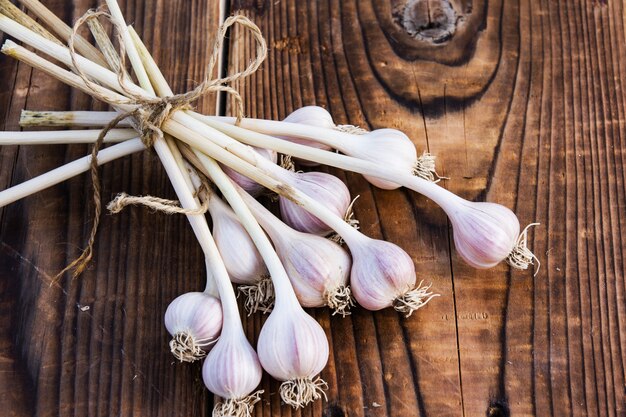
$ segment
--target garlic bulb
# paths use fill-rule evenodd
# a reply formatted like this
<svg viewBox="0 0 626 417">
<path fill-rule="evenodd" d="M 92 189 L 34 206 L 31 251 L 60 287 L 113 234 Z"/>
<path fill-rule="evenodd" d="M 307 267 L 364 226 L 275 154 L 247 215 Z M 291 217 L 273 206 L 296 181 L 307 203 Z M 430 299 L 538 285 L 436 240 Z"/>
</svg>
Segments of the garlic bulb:
<svg viewBox="0 0 626 417">
<path fill-rule="evenodd" d="M 253 284 L 268 274 L 265 265 L 255 245 L 245 229 L 241 224 L 233 210 L 214 193 L 209 196 L 208 208 L 213 222 L 212 233 L 232 282 L 239 284 Z"/>
<path fill-rule="evenodd" d="M 513 212 L 504 206 L 498 204 L 483 202 L 474 202 L 458 199 L 457 204 L 449 205 L 446 209 L 453 227 L 453 235 L 456 249 L 460 256 L 470 265 L 479 269 L 491 268 L 499 263 L 504 259 L 508 259 L 523 248 L 516 246 L 520 230 L 519 221 Z"/>
<path fill-rule="evenodd" d="M 202 370 L 203 381 L 208 389 L 215 394 L 225 399 L 225 401 L 216 405 L 212 416 L 225 416 L 246 417 L 250 416 L 254 404 L 259 401 L 260 392 L 250 395 L 259 384 L 262 376 L 262 370 L 258 356 L 247 340 L 241 327 L 237 326 L 225 327 L 220 338 L 208 355 L 204 362 Z"/>
<path fill-rule="evenodd" d="M 333 314 L 338 313 L 344 316 L 348 314 L 353 302 L 348 282 L 351 264 L 351 259 L 346 250 L 336 243 L 326 238 L 296 231 L 285 224 L 262 205 L 248 195 L 241 194 L 252 213 L 271 239 L 280 260 L 286 272 L 300 304 L 305 307 L 319 307 L 328 305 L 333 310 Z"/>
<path fill-rule="evenodd" d="M 323 202 L 332 212 L 343 218 L 348 210 L 351 201 L 349 191 L 344 183 L 338 178 L 330 174 L 319 172 L 312 172 L 300 173 L 283 170 L 282 175 L 285 181 L 292 186 L 317 201 Z M 323 222 L 303 208 L 288 199 L 281 196 L 279 200 L 281 215 L 284 222 L 298 231 L 319 235 L 326 235 L 332 232 L 332 229 Z"/>
<path fill-rule="evenodd" d="M 320 378 L 314 378 L 326 365 L 329 355 L 329 346 L 325 333 L 319 324 L 296 304 L 277 304 L 274 310 L 270 315 L 261 330 L 257 345 L 259 359 L 263 367 L 272 377 L 283 382 L 280 387 L 281 400 L 295 408 L 304 407 L 309 403 L 325 396 L 324 390 L 328 385 Z"/>
<path fill-rule="evenodd" d="M 360 234 L 359 243 L 350 245 L 353 261 L 350 281 L 352 290 L 355 298 L 360 305 L 369 310 L 375 311 L 392 306 L 398 311 L 410 316 L 412 312 L 423 306 L 438 294 L 428 292 L 429 287 L 422 287 L 421 283 L 415 289 L 416 275 L 413 262 L 409 255 L 397 245 L 385 241 L 372 239 Z"/>
<path fill-rule="evenodd" d="M 283 121 L 286 122 L 332 129 L 335 127 L 332 117 L 328 111 L 321 107 L 317 106 L 306 106 L 298 109 L 288 115 Z M 332 147 L 319 142 L 293 137 L 281 137 L 293 142 L 325 150 L 330 150 Z M 301 164 L 313 166 L 318 164 L 307 161 L 300 160 Z"/>
<path fill-rule="evenodd" d="M 254 181 L 225 165 L 221 165 L 224 172 L 240 186 L 252 195 L 257 196 L 263 189 L 263 187 Z M 260 155 L 273 163 L 277 163 L 277 153 L 271 150 L 253 147 L 254 150 Z"/>
<path fill-rule="evenodd" d="M 190 292 L 179 296 L 172 301 L 167 308 L 164 320 L 166 328 L 173 338 L 170 343 L 171 352 L 179 361 L 191 362 L 206 356 L 205 349 L 211 344 L 220 333 L 222 326 L 222 312 L 220 300 L 206 293 L 198 292 Z"/>
<path fill-rule="evenodd" d="M 347 252 L 338 244 L 322 237 L 293 231 L 294 235 L 288 238 L 273 239 L 279 256 L 289 277 L 300 304 L 304 307 L 319 307 L 327 305 L 333 310 L 333 314 L 337 313 L 346 316 L 352 303 L 351 290 L 347 285 L 351 266 L 351 259 Z"/>
<path fill-rule="evenodd" d="M 357 136 L 352 136 L 353 140 L 347 141 L 344 146 L 338 148 L 341 152 L 351 156 L 389 166 L 407 172 L 414 172 L 418 163 L 417 151 L 414 144 L 405 134 L 398 130 L 385 128 L 376 130 Z M 371 176 L 364 175 L 365 179 L 378 188 L 389 190 L 395 189 L 400 187 L 398 184 Z"/>
</svg>

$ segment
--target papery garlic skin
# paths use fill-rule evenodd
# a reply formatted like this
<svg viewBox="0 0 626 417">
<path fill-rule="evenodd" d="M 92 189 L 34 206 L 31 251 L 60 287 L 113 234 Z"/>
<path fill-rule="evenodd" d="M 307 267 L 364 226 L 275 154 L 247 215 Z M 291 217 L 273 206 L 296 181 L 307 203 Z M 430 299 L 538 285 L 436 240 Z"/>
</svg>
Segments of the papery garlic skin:
<svg viewBox="0 0 626 417">
<path fill-rule="evenodd" d="M 393 243 L 364 237 L 366 244 L 351 247 L 353 262 L 350 280 L 353 295 L 357 302 L 366 309 L 373 311 L 380 310 L 392 306 L 395 299 L 412 290 L 416 283 L 415 267 L 411 258 L 403 249 Z"/>
<path fill-rule="evenodd" d="M 234 212 L 221 200 L 217 196 L 211 195 L 209 203 L 209 209 L 213 222 L 213 236 L 232 282 L 239 284 L 254 284 L 267 275 L 267 269 L 254 243 Z"/>
<path fill-rule="evenodd" d="M 359 136 L 351 142 L 348 154 L 351 156 L 377 163 L 386 166 L 390 166 L 402 171 L 412 173 L 418 160 L 415 146 L 408 136 L 399 130 L 385 128 L 372 131 Z M 381 189 L 390 190 L 396 189 L 400 187 L 398 184 L 385 180 L 376 177 L 364 175 L 364 178 L 373 185 Z"/>
<path fill-rule="evenodd" d="M 335 127 L 332 117 L 328 111 L 321 107 L 317 106 L 304 106 L 291 113 L 283 120 L 284 122 L 295 123 L 312 126 L 331 129 Z M 331 150 L 330 146 L 317 142 L 309 140 L 292 137 L 280 137 L 295 143 L 326 150 Z M 300 163 L 311 166 L 317 164 L 313 162 L 300 160 Z"/>
<path fill-rule="evenodd" d="M 290 379 L 311 377 L 320 373 L 328 361 L 329 351 L 328 341 L 322 327 L 310 316 L 300 309 L 294 309 L 287 312 L 274 309 L 261 329 L 257 345 L 259 359 L 263 367 L 271 376 L 280 381 L 285 381 Z"/>
<path fill-rule="evenodd" d="M 334 291 L 340 291 L 347 286 L 351 265 L 351 259 L 346 250 L 336 243 L 322 237 L 298 232 L 294 232 L 294 234 L 284 239 L 274 239 L 278 255 L 288 275 L 299 302 L 304 307 L 319 307 L 328 305 L 330 297 Z"/>
<path fill-rule="evenodd" d="M 262 368 L 256 353 L 245 337 L 242 330 L 223 334 L 208 354 L 203 364 L 202 373 L 204 384 L 211 392 L 225 399 L 241 399 L 251 394 L 260 383 L 262 375 Z"/>
<path fill-rule="evenodd" d="M 499 204 L 483 202 L 471 202 L 459 199 L 459 203 L 446 210 L 453 226 L 453 235 L 456 249 L 460 256 L 470 265 L 478 269 L 485 269 L 493 267 L 507 258 L 515 247 L 520 231 L 519 221 L 513 212 L 504 206 Z"/>
<path fill-rule="evenodd" d="M 339 217 L 343 218 L 348 210 L 351 201 L 349 191 L 345 184 L 338 178 L 332 175 L 320 172 L 307 172 L 305 173 L 291 173 L 291 177 L 288 180 L 290 185 L 317 201 L 322 202 L 330 210 Z M 281 215 L 284 222 L 293 228 L 299 231 L 323 236 L 332 232 L 332 229 L 323 222 L 303 208 L 286 198 L 281 196 L 279 200 Z"/>
<path fill-rule="evenodd" d="M 259 184 L 229 167 L 222 164 L 220 164 L 223 171 L 234 181 L 245 190 L 252 195 L 255 196 L 259 195 L 263 189 L 263 186 L 259 185 Z M 253 147 L 253 149 L 261 156 L 274 163 L 278 162 L 277 161 L 277 153 L 271 150 Z"/>
<path fill-rule="evenodd" d="M 206 347 L 219 336 L 222 326 L 222 310 L 220 300 L 206 293 L 196 292 L 190 292 L 181 295 L 174 299 L 168 306 L 165 314 L 164 321 L 166 328 L 170 334 L 174 338 L 170 344 L 173 353 L 180 361 L 191 361 L 196 360 L 204 356 Z"/>
</svg>

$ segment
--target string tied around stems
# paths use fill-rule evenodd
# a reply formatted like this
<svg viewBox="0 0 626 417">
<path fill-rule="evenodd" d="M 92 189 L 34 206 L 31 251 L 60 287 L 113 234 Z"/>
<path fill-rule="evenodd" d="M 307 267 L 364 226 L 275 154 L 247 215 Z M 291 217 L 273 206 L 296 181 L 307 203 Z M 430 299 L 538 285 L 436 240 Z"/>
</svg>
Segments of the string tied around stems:
<svg viewBox="0 0 626 417">
<path fill-rule="evenodd" d="M 232 15 L 219 27 L 209 61 L 205 78 L 193 89 L 184 93 L 163 97 L 152 97 L 147 94 L 136 94 L 130 86 L 126 69 L 126 53 L 125 42 L 122 35 L 126 29 L 106 11 L 100 9 L 88 11 L 75 22 L 68 41 L 68 45 L 73 71 L 84 81 L 92 96 L 113 106 L 132 106 L 133 110 L 121 113 L 101 131 L 92 149 L 90 171 L 93 189 L 94 219 L 86 247 L 80 255 L 55 276 L 55 281 L 61 278 L 66 272 L 73 270 L 73 278 L 79 276 L 86 268 L 93 256 L 93 249 L 101 215 L 101 191 L 97 155 L 108 132 L 126 118 L 130 118 L 132 125 L 139 133 L 142 141 L 147 148 L 152 147 L 156 140 L 163 139 L 164 135 L 161 127 L 176 111 L 192 109 L 191 103 L 210 93 L 224 92 L 230 95 L 234 102 L 238 125 L 244 114 L 242 97 L 236 89 L 229 85 L 234 82 L 245 78 L 256 72 L 267 56 L 267 45 L 260 29 L 249 19 L 242 15 Z M 125 99 L 114 99 L 101 93 L 99 85 L 91 80 L 83 71 L 78 61 L 75 46 L 79 28 L 90 20 L 105 18 L 113 25 L 119 46 L 119 62 L 111 65 L 116 74 Z M 245 70 L 224 77 L 212 78 L 224 42 L 229 28 L 236 24 L 241 25 L 251 33 L 256 43 L 256 57 Z M 198 214 L 206 212 L 207 208 L 204 206 L 197 210 L 188 210 L 180 207 L 178 202 L 150 196 L 137 197 L 120 194 L 112 201 L 113 208 L 118 211 L 123 207 L 130 204 L 143 204 L 155 210 L 169 213 Z"/>
</svg>

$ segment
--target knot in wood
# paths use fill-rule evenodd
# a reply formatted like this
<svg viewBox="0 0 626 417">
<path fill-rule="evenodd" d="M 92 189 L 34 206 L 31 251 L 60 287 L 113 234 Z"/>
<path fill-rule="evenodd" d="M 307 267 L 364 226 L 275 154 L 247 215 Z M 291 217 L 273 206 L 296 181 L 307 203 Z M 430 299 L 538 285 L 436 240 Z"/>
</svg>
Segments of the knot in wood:
<svg viewBox="0 0 626 417">
<path fill-rule="evenodd" d="M 400 22 L 409 35 L 417 39 L 435 44 L 439 44 L 448 41 L 454 36 L 460 16 L 456 12 L 448 0 L 409 0 L 406 4 L 403 12 L 400 18 Z"/>
</svg>

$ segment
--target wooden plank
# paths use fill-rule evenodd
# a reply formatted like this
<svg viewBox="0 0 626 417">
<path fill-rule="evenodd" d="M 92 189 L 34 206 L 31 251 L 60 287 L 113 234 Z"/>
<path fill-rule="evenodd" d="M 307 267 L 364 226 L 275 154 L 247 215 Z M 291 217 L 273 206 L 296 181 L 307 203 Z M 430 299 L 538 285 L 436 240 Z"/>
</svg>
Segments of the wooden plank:
<svg viewBox="0 0 626 417">
<path fill-rule="evenodd" d="M 624 241 L 621 231 L 626 230 L 625 105 L 623 82 L 626 78 L 625 11 L 622 2 L 471 1 L 234 0 L 231 9 L 251 16 L 263 31 L 270 47 L 268 62 L 247 81 L 239 83 L 248 115 L 278 119 L 304 104 L 324 105 L 338 121 L 370 128 L 395 127 L 408 133 L 418 148 L 438 155 L 438 171 L 452 179 L 441 184 L 468 199 L 496 201 L 513 208 L 524 225 L 536 219 L 543 224 L 530 233 L 531 245 L 543 263 L 539 273 L 512 271 L 503 265 L 484 272 L 466 267 L 453 251 L 447 218 L 431 201 L 409 192 L 375 190 L 357 175 L 334 171 L 360 198 L 355 208 L 365 234 L 399 243 L 413 258 L 418 274 L 443 295 L 406 320 L 392 311 L 370 313 L 358 308 L 350 318 L 331 317 L 327 310 L 312 311 L 328 334 L 332 353 L 322 376 L 329 382 L 328 401 L 296 412 L 279 403 L 278 383 L 265 376 L 263 401 L 256 407 L 254 415 L 334 416 L 622 416 L 626 411 L 626 323 Z M 210 415 L 211 397 L 203 387 L 199 365 L 175 364 L 167 350 L 162 315 L 172 297 L 203 285 L 202 258 L 184 218 L 154 215 L 138 208 L 103 218 L 94 265 L 81 279 L 50 286 L 50 279 L 82 245 L 90 227 L 89 180 L 83 176 L 0 210 L 0 385 L 13 387 L 0 393 L 0 406 L 12 415 Z M 218 13 L 216 1 L 124 1 L 122 10 L 144 38 L 176 91 L 188 89 L 201 79 Z M 102 108 L 97 104 L 16 62 L 0 58 L 0 112 L 4 129 L 16 129 L 19 109 Z M 150 152 L 110 164 L 101 171 L 106 197 L 120 191 L 169 197 L 174 195 L 156 157 Z M 0 187 L 5 187 L 87 153 L 85 146 L 0 148 Z M 242 69 L 253 56 L 253 40 L 235 28 L 228 46 L 228 70 Z M 456 15 L 454 32 L 445 43 L 437 40 L 443 26 L 431 25 L 415 37 L 416 21 L 447 23 L 437 10 Z M 95 3 L 76 0 L 72 6 L 53 0 L 45 2 L 67 22 Z M 264 319 L 254 315 L 243 320 L 246 330 L 254 342 Z M 206 113 L 216 109 L 213 96 L 198 105 Z"/>
<path fill-rule="evenodd" d="M 495 200 L 515 209 L 524 225 L 536 219 L 544 224 L 529 235 L 544 265 L 537 278 L 528 272 L 509 272 L 505 265 L 489 271 L 472 271 L 451 252 L 451 269 L 440 261 L 449 253 L 446 246 L 447 225 L 439 210 L 418 196 L 377 191 L 352 174 L 345 177 L 353 193 L 363 195 L 355 208 L 367 235 L 391 239 L 408 247 L 420 272 L 427 272 L 448 301 L 438 300 L 409 320 L 399 322 L 391 313 L 357 313 L 350 319 L 358 336 L 341 342 L 352 347 L 360 361 L 362 398 L 356 403 L 360 407 L 375 401 L 384 407 L 364 412 L 368 415 L 560 415 L 618 415 L 624 411 L 624 327 L 624 289 L 621 228 L 624 220 L 623 119 L 622 73 L 624 48 L 614 40 L 623 35 L 622 4 L 568 2 L 567 6 L 548 2 L 491 2 L 485 7 L 475 2 L 466 19 L 482 21 L 473 35 L 474 51 L 453 66 L 448 58 L 459 55 L 460 40 L 438 45 L 407 38 L 392 17 L 406 6 L 406 1 L 340 2 L 329 0 L 303 4 L 295 1 L 234 3 L 258 21 L 273 48 L 263 74 L 249 81 L 256 89 L 247 98 L 250 116 L 283 117 L 300 103 L 326 106 L 339 123 L 354 123 L 370 128 L 397 127 L 408 133 L 418 146 L 439 155 L 439 171 L 453 179 L 443 185 L 468 198 Z M 233 39 L 233 68 L 239 68 L 250 55 L 250 41 Z M 337 402 L 346 415 L 363 414 L 342 400 L 341 391 L 329 401 L 328 413 L 333 413 Z M 438 316 L 455 324 L 447 333 Z M 458 339 L 459 356 L 447 351 Z M 296 9 L 296 21 L 283 18 Z M 452 7 L 466 11 L 458 1 Z M 428 2 L 438 7 L 445 2 Z"/>
<path fill-rule="evenodd" d="M 204 287 L 202 255 L 184 217 L 155 215 L 141 209 L 103 218 L 93 265 L 79 280 L 61 281 L 61 286 L 50 284 L 50 277 L 62 268 L 84 243 L 92 215 L 89 180 L 85 175 L 0 210 L 2 306 L 2 368 L 0 384 L 4 387 L 0 405 L 15 415 L 63 416 L 78 415 L 102 416 L 139 414 L 146 415 L 206 415 L 213 399 L 202 383 L 199 366 L 186 366 L 175 363 L 167 349 L 168 336 L 162 324 L 163 314 L 170 300 L 184 292 Z M 213 35 L 217 24 L 219 2 L 181 1 L 168 2 L 125 2 L 122 6 L 126 15 L 146 41 L 176 91 L 188 90 L 203 76 Z M 2 57 L 3 93 L 0 106 L 5 129 L 16 130 L 20 109 L 104 109 L 83 95 L 72 92 L 51 78 Z M 173 197 L 173 192 L 156 156 L 148 152 L 112 164 L 102 169 L 103 197 L 109 198 L 119 191 Z M 58 147 L 0 148 L 3 188 L 86 154 L 86 146 Z M 45 1 L 46 5 L 68 23 L 97 3 L 89 1 L 75 1 L 70 8 L 65 1 Z M 215 97 L 206 97 L 198 106 L 205 112 L 214 112 Z"/>
</svg>

